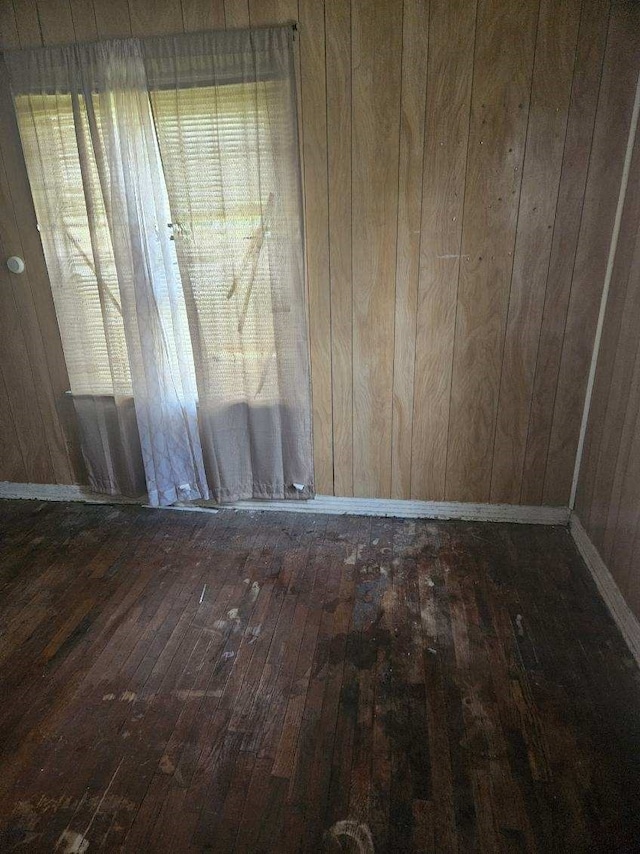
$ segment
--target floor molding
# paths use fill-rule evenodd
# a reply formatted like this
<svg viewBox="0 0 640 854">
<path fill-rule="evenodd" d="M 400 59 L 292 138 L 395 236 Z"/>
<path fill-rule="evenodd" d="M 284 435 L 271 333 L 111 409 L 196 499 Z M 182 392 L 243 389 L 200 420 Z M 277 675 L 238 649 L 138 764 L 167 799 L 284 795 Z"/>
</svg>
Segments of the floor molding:
<svg viewBox="0 0 640 854">
<path fill-rule="evenodd" d="M 341 515 L 361 515 L 435 519 L 504 522 L 550 525 L 567 525 L 570 511 L 565 507 L 519 506 L 515 505 L 356 498 L 342 498 L 330 496 L 318 496 L 310 501 L 243 501 L 225 505 L 224 509 L 279 511 Z M 88 503 L 137 503 L 132 499 L 124 499 L 92 493 L 78 486 L 0 482 L 0 498 L 11 499 L 29 499 L 53 501 L 82 501 Z M 215 506 L 196 506 L 168 508 L 168 509 L 218 511 Z"/>
<path fill-rule="evenodd" d="M 295 512 L 381 516 L 404 518 L 424 518 L 431 519 L 506 522 L 529 524 L 560 525 L 567 524 L 569 515 L 568 508 L 558 507 L 535 507 L 512 505 L 417 501 L 416 500 L 350 498 L 319 495 L 312 501 L 274 501 L 270 502 L 254 501 L 239 502 L 231 506 L 238 509 L 253 509 L 287 510 Z"/>
<path fill-rule="evenodd" d="M 0 499 L 18 499 L 47 501 L 97 503 L 102 504 L 138 504 L 136 500 L 120 496 L 116 496 L 94 493 L 78 485 L 69 485 L 18 483 L 3 481 L 0 485 Z"/>
<path fill-rule="evenodd" d="M 619 588 L 602 558 L 584 528 L 577 515 L 573 513 L 570 520 L 570 530 L 578 550 L 593 578 L 601 595 L 638 665 L 640 665 L 640 623 L 627 604 Z"/>
</svg>

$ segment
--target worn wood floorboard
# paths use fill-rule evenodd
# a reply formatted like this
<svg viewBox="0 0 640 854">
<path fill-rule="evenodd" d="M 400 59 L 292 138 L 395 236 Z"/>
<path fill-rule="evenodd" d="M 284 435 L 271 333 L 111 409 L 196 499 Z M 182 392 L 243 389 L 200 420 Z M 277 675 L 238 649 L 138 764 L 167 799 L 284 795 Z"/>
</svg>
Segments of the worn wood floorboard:
<svg viewBox="0 0 640 854">
<path fill-rule="evenodd" d="M 369 852 L 640 852 L 640 675 L 564 528 L 249 512 L 163 513 L 142 508 L 4 501 L 0 511 L 0 851 L 88 854 L 95 852 Z"/>
</svg>

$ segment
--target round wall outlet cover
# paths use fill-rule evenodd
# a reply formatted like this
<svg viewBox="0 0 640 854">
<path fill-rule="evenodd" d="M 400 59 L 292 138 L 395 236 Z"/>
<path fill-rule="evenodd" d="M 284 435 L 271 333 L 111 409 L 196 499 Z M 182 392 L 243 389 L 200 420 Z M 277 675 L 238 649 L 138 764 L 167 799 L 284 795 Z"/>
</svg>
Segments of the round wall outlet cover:
<svg viewBox="0 0 640 854">
<path fill-rule="evenodd" d="M 25 268 L 25 265 L 23 259 L 17 256 L 11 256 L 7 261 L 7 266 L 10 271 L 14 273 L 19 274 L 23 272 Z"/>
</svg>

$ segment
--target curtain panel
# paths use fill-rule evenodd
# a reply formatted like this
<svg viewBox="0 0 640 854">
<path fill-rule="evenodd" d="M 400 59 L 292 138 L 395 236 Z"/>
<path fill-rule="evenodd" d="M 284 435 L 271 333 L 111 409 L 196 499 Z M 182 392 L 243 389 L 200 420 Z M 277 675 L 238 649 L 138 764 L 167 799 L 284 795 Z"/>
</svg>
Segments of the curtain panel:
<svg viewBox="0 0 640 854">
<path fill-rule="evenodd" d="M 139 494 L 141 459 L 150 503 L 162 505 L 193 499 L 306 498 L 314 494 L 312 455 L 308 339 L 305 303 L 300 169 L 290 27 L 111 41 L 6 53 L 18 119 L 91 485 L 102 492 Z"/>
</svg>

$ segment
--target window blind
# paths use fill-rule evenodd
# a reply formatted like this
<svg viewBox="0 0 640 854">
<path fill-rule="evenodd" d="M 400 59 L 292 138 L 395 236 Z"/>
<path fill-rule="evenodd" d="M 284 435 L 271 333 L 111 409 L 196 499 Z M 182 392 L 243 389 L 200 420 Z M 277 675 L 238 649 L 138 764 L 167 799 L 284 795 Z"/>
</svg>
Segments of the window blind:
<svg viewBox="0 0 640 854">
<path fill-rule="evenodd" d="M 76 395 L 90 394 L 97 395 L 131 395 L 131 377 L 126 347 L 118 281 L 104 205 L 95 160 L 89 157 L 87 179 L 91 193 L 85 193 L 78 149 L 78 138 L 83 135 L 84 99 L 79 95 L 75 117 L 71 94 L 47 95 L 19 95 L 15 100 L 17 114 L 38 224 L 44 249 L 72 392 Z M 92 198 L 97 228 L 92 243 L 87 205 L 87 194 Z M 46 170 L 31 168 L 45 158 Z"/>
<path fill-rule="evenodd" d="M 166 176 L 175 189 L 170 229 L 181 246 L 180 270 L 186 289 L 191 328 L 198 337 L 204 358 L 216 363 L 215 398 L 233 400 L 247 396 L 271 401 L 278 397 L 273 316 L 279 301 L 273 292 L 269 240 L 276 237 L 275 175 L 269 123 L 279 119 L 267 106 L 278 81 L 151 91 L 150 97 Z M 78 151 L 79 140 L 87 140 L 85 100 L 79 95 L 75 114 L 71 95 L 22 95 L 15 99 L 27 165 L 38 157 L 43 138 L 47 140 L 47 173 L 34 171 L 30 178 L 73 395 L 131 395 L 132 389 L 118 283 L 105 206 L 94 156 L 87 157 L 89 193 L 85 189 Z M 98 229 L 91 235 L 87 198 L 91 198 Z"/>
<path fill-rule="evenodd" d="M 220 400 L 255 399 L 274 400 L 278 397 L 273 313 L 278 303 L 273 294 L 270 247 L 276 226 L 274 196 L 276 177 L 274 173 L 269 122 L 278 119 L 269 108 L 269 89 L 279 84 L 270 82 L 203 87 L 151 90 L 151 101 L 165 175 L 173 203 L 172 229 L 179 246 L 180 272 L 186 296 L 192 334 L 198 337 L 198 348 L 202 357 L 200 384 L 207 386 L 207 396 Z M 215 373 L 215 381 L 209 378 L 208 365 Z"/>
</svg>

